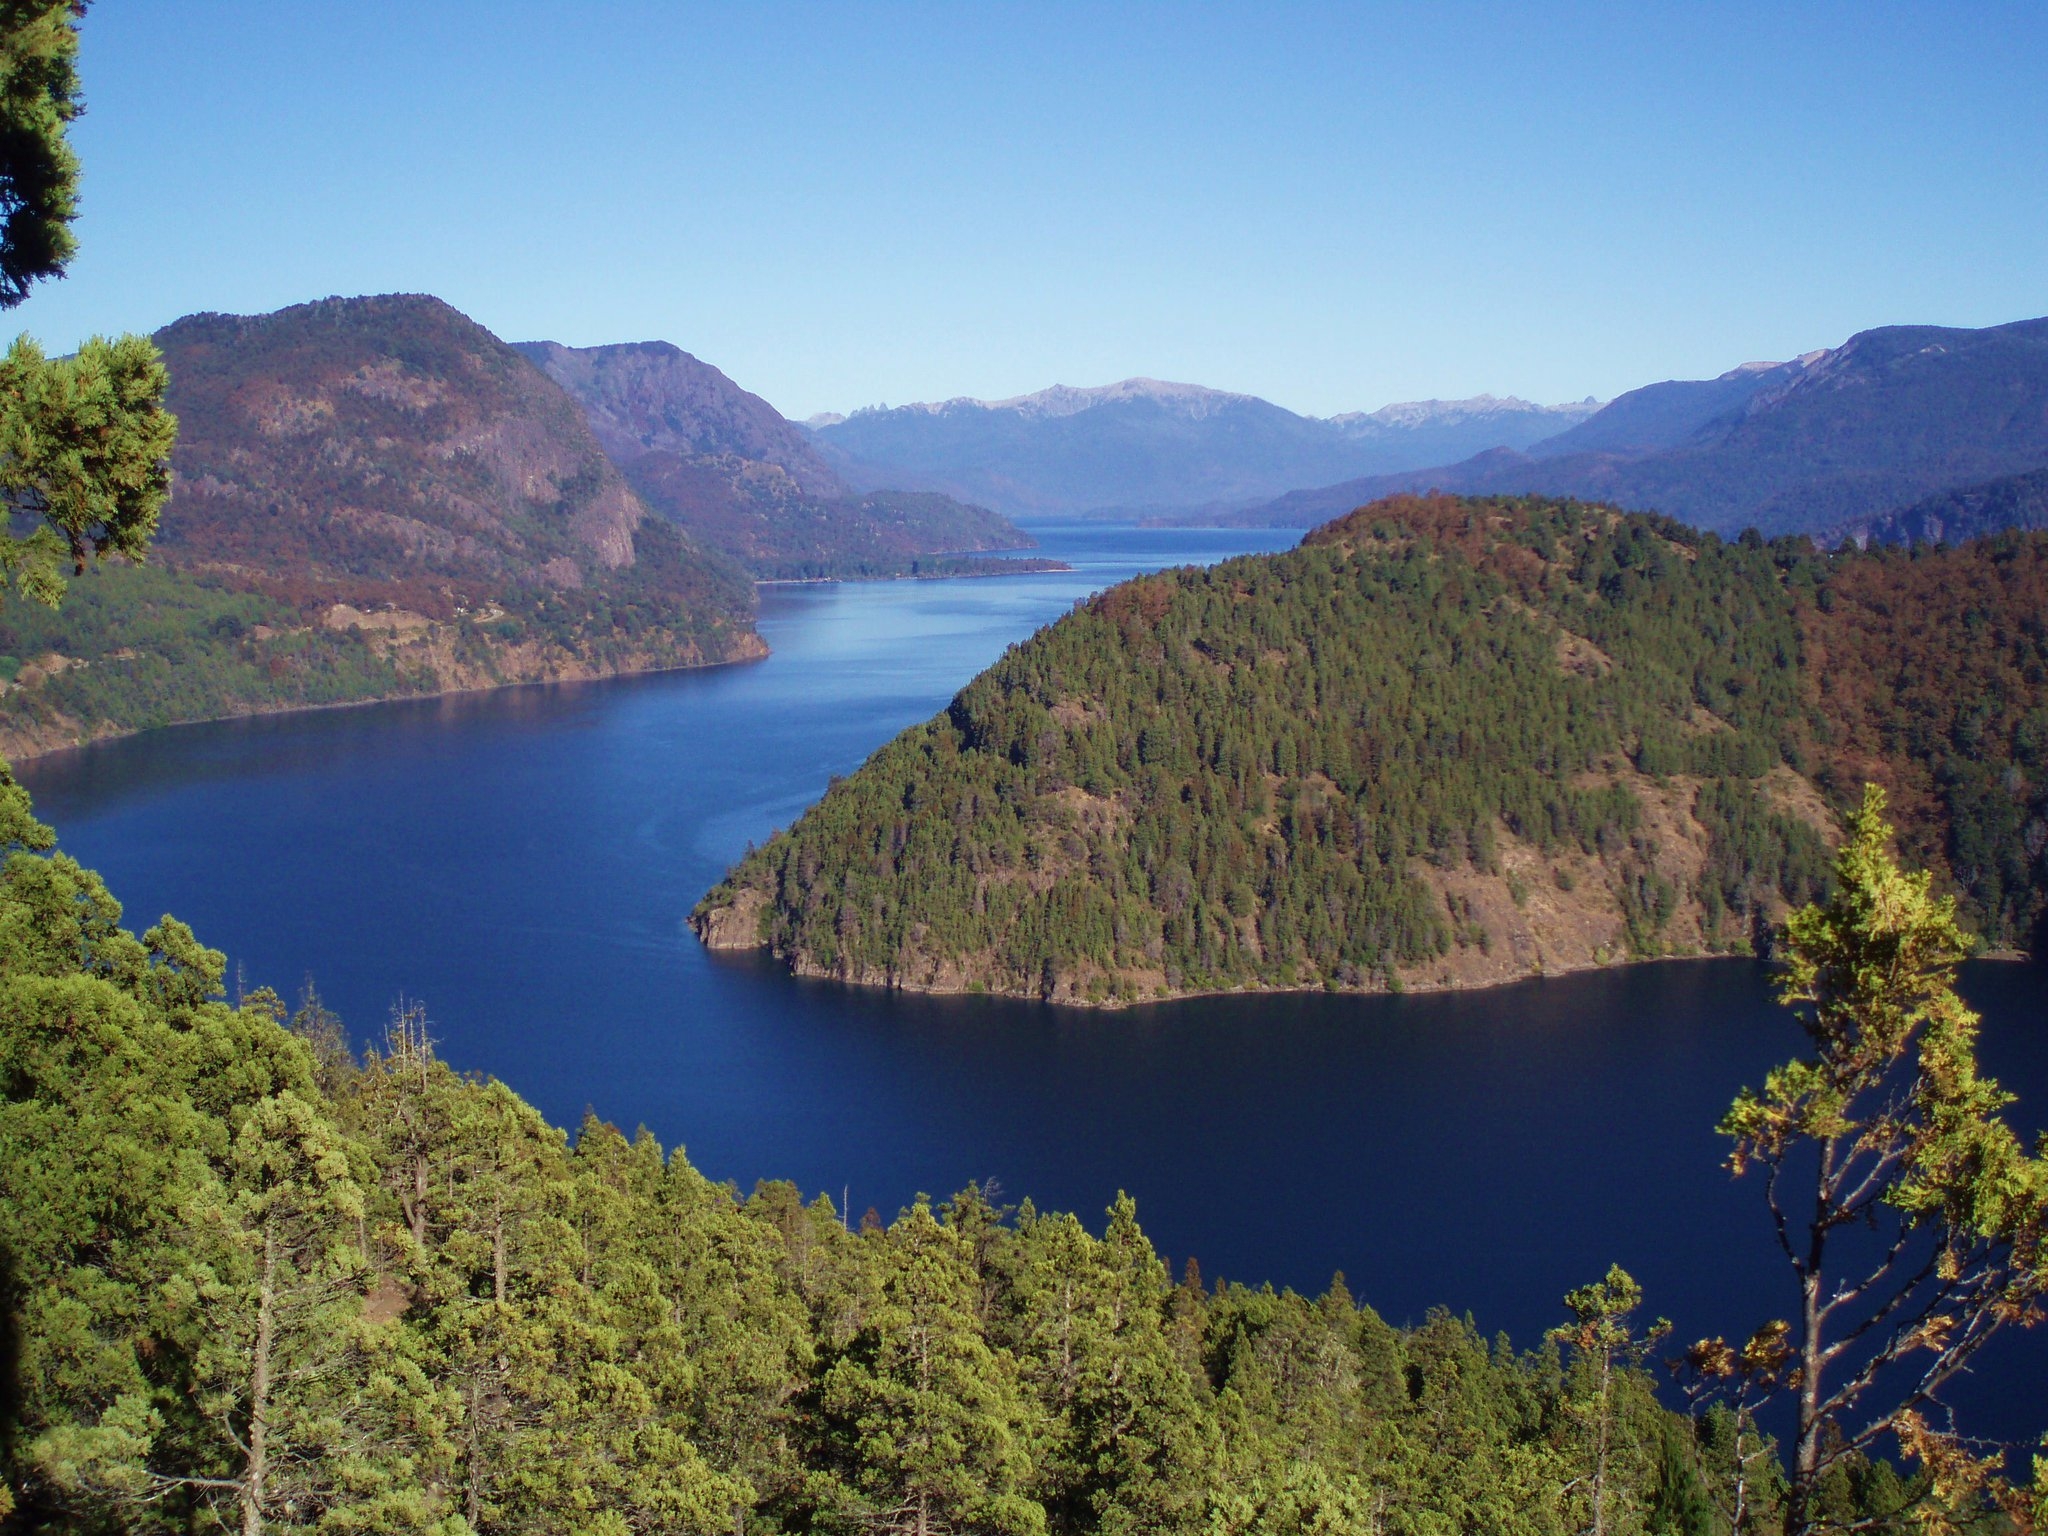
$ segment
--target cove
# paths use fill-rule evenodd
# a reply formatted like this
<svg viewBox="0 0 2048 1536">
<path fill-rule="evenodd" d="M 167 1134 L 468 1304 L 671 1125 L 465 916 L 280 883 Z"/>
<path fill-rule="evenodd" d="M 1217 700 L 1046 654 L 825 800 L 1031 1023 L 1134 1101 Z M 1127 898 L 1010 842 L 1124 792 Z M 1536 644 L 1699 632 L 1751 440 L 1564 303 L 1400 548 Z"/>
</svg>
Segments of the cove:
<svg viewBox="0 0 2048 1536">
<path fill-rule="evenodd" d="M 424 1001 L 444 1054 L 459 1067 L 500 1076 L 557 1122 L 573 1125 L 586 1109 L 684 1146 L 700 1169 L 746 1188 L 768 1176 L 890 1215 L 921 1189 L 941 1196 L 976 1178 L 1091 1220 L 1124 1188 L 1160 1250 L 1215 1275 L 1319 1290 L 1341 1268 L 1356 1294 L 1398 1324 L 1441 1302 L 1530 1347 L 1561 1316 L 1561 1294 L 1621 1261 L 1683 1338 L 1744 1331 L 1791 1305 L 1756 1187 L 1729 1181 L 1712 1127 L 1736 1091 L 1801 1044 L 1759 964 L 1673 961 L 1455 995 L 1221 997 L 1099 1015 L 1001 999 L 898 996 L 793 980 L 759 958 L 708 956 L 683 925 L 691 905 L 747 845 L 787 822 L 891 733 L 936 711 L 975 671 L 1088 592 L 1138 571 L 1291 545 L 1295 535 L 1265 531 L 1038 528 L 1044 553 L 1074 564 L 1070 574 L 767 589 L 761 615 L 772 658 L 731 668 L 181 727 L 33 761 L 21 771 L 67 851 L 103 873 L 137 927 L 170 910 L 230 956 L 231 973 L 292 995 L 308 974 L 364 1041 L 401 995 Z M 1965 987 L 1987 1016 L 1985 1061 L 2022 1099 L 2015 1120 L 2048 1125 L 2048 979 L 2036 965 L 1970 967 Z M 2013 1340 L 1973 1385 L 2009 1429 L 2040 1428 L 2048 1402 L 2048 1338 Z"/>
</svg>

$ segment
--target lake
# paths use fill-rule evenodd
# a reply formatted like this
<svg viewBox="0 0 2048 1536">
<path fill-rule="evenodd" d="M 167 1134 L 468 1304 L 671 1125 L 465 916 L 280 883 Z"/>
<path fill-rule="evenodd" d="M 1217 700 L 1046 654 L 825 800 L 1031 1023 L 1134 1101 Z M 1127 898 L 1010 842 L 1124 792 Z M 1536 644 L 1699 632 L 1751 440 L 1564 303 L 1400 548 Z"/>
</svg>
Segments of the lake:
<svg viewBox="0 0 2048 1536">
<path fill-rule="evenodd" d="M 1091 1220 L 1124 1188 L 1162 1252 L 1232 1278 L 1319 1289 L 1340 1269 L 1356 1294 L 1398 1324 L 1443 1303 L 1528 1346 L 1561 1317 L 1560 1295 L 1621 1261 L 1683 1338 L 1746 1331 L 1791 1306 L 1754 1183 L 1731 1183 L 1712 1127 L 1736 1091 L 1802 1043 L 1756 963 L 1679 961 L 1450 996 L 1214 998 L 1103 1015 L 1000 999 L 896 996 L 795 980 L 755 957 L 711 957 L 685 929 L 686 912 L 744 848 L 790 820 L 890 734 L 937 711 L 978 669 L 1090 591 L 1139 571 L 1291 545 L 1292 532 L 1045 528 L 1045 552 L 1073 562 L 1072 574 L 765 589 L 761 624 L 772 658 L 729 668 L 176 728 L 25 764 L 21 772 L 69 852 L 103 873 L 137 929 L 171 910 L 229 955 L 235 974 L 293 996 L 309 974 L 362 1041 L 401 996 L 423 1001 L 449 1060 L 502 1078 L 562 1124 L 592 1109 L 629 1129 L 643 1123 L 713 1176 L 739 1184 L 776 1176 L 890 1216 L 920 1190 L 941 1196 L 977 1179 Z M 1987 1020 L 1985 1055 L 2037 1128 L 2048 1100 L 2048 967 L 1981 964 L 1966 979 Z M 1976 1386 L 2010 1428 L 2042 1427 L 2048 1338 L 2004 1348 Z"/>
</svg>

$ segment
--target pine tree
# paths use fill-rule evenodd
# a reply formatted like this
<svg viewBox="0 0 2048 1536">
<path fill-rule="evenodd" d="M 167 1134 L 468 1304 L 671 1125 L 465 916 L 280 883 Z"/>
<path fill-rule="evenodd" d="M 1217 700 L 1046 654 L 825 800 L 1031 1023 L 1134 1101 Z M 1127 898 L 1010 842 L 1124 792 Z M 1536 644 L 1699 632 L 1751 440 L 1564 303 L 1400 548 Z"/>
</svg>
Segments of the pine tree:
<svg viewBox="0 0 2048 1536">
<path fill-rule="evenodd" d="M 1769 1073 L 1762 1091 L 1744 1090 L 1722 1122 L 1737 1175 L 1760 1170 L 1773 1223 L 1798 1289 L 1796 1318 L 1764 1325 L 1741 1350 L 1713 1338 L 1692 1348 L 1691 1364 L 1738 1399 L 1790 1396 L 1797 1420 L 1786 1529 L 1799 1536 L 1836 1524 L 1817 1496 L 1836 1465 L 1872 1454 L 1887 1436 L 1927 1471 L 1924 1518 L 1960 1517 L 1994 1484 L 1997 1458 L 1978 1455 L 1949 1428 L 1941 1391 L 2003 1327 L 2035 1322 L 2048 1287 L 2048 1148 L 2030 1157 L 1999 1114 L 2012 1098 L 1976 1068 L 1977 1018 L 1953 991 L 1957 965 L 1970 952 L 1950 898 L 1934 898 L 1927 873 L 1906 874 L 1892 857 L 1883 792 L 1869 787 L 1836 860 L 1834 895 L 1787 918 L 1782 999 L 1797 1012 L 1814 1050 Z"/>
<path fill-rule="evenodd" d="M 961 1235 L 938 1222 L 922 1198 L 876 1239 L 881 1247 L 877 1295 L 860 1332 L 825 1372 L 817 1390 L 829 1455 L 870 1528 L 916 1536 L 973 1528 L 1028 1536 L 1045 1528 L 1044 1511 L 1024 1491 L 1029 1471 L 1030 1414 L 1008 1352 L 992 1349 L 981 1335 L 975 1313 L 975 1280 Z"/>
<path fill-rule="evenodd" d="M 370 1319 L 365 1306 L 371 1272 L 356 1240 L 364 1204 L 350 1147 L 315 1103 L 288 1089 L 259 1101 L 241 1121 L 223 1178 L 197 1192 L 187 1217 L 195 1249 L 204 1256 L 170 1297 L 204 1317 L 204 1332 L 191 1364 L 194 1404 L 220 1437 L 221 1473 L 162 1476 L 210 1503 L 231 1501 L 242 1536 L 340 1518 L 390 1529 L 438 1529 L 447 1513 L 432 1490 L 445 1473 L 451 1404 L 434 1392 L 399 1331 Z"/>
<path fill-rule="evenodd" d="M 1611 1467 L 1621 1457 L 1639 1458 L 1642 1448 L 1627 1444 L 1621 1433 L 1622 1414 L 1618 1400 L 1625 1384 L 1621 1376 L 1630 1367 L 1639 1366 L 1650 1348 L 1669 1331 L 1669 1324 L 1661 1319 L 1639 1334 L 1630 1320 L 1644 1300 L 1640 1285 L 1618 1265 L 1612 1265 L 1603 1280 L 1568 1292 L 1563 1302 L 1575 1321 L 1552 1331 L 1551 1338 L 1573 1351 L 1576 1390 L 1570 1407 L 1581 1428 L 1590 1464 L 1586 1480 L 1587 1536 L 1608 1536 L 1611 1531 L 1636 1529 L 1635 1511 L 1615 1508 Z"/>
<path fill-rule="evenodd" d="M 162 407 L 167 380 L 158 352 L 147 339 L 130 335 L 113 340 L 91 337 L 73 357 L 51 360 L 27 337 L 18 338 L 0 363 L 0 486 L 12 510 L 39 515 L 39 525 L 25 536 L 0 528 L 0 595 L 10 582 L 34 600 L 55 607 L 64 592 L 63 566 L 79 574 L 110 553 L 138 560 L 145 554 L 169 486 L 167 462 L 177 424 Z M 72 233 L 79 167 L 65 133 L 82 108 L 76 71 L 77 20 L 85 7 L 70 0 L 24 0 L 0 14 L 0 309 L 21 304 L 35 282 L 61 275 L 76 248 Z"/>
</svg>

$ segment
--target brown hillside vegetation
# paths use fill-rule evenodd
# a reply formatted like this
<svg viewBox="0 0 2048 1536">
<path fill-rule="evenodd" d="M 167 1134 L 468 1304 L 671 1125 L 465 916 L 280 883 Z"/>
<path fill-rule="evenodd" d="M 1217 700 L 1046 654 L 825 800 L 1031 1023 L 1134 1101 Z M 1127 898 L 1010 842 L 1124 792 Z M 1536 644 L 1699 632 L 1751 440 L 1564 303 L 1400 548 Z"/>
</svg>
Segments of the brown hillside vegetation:
<svg viewBox="0 0 2048 1536">
<path fill-rule="evenodd" d="M 761 655 L 746 574 L 645 509 L 600 447 L 576 403 L 524 358 L 447 305 L 426 296 L 327 300 L 261 316 L 194 315 L 159 332 L 181 430 L 173 461 L 173 487 L 149 570 L 111 567 L 77 583 L 61 614 L 17 604 L 0 611 L 0 749 L 16 756 L 177 720 L 704 663 Z M 60 674 L 30 663 L 49 654 L 72 663 Z"/>
</svg>

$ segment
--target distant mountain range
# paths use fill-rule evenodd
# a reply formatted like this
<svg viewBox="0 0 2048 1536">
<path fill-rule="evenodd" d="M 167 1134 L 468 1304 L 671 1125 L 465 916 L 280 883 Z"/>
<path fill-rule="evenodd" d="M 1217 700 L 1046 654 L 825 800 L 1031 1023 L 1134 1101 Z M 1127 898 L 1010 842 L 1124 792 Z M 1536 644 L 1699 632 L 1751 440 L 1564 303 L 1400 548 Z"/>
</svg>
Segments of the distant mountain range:
<svg viewBox="0 0 2048 1536">
<path fill-rule="evenodd" d="M 1470 400 L 1417 402 L 1324 419 L 1299 415 L 1257 397 L 1137 377 L 1090 390 L 1061 386 L 1006 401 L 962 399 L 815 417 L 807 424 L 820 454 L 847 482 L 864 488 L 894 483 L 944 491 L 1013 516 L 1074 516 L 1113 510 L 1220 510 L 1305 485 L 1409 469 L 1498 446 L 1527 447 L 1591 416 L 1598 404 L 1543 406 L 1485 395 Z"/>
<path fill-rule="evenodd" d="M 1749 365 L 1708 381 L 1657 384 L 1622 396 L 1572 429 L 1520 451 L 1504 447 L 1455 463 L 1401 474 L 1360 477 L 1239 510 L 1229 521 L 1310 527 L 1387 493 L 1434 488 L 1459 493 L 1565 495 L 1669 515 L 1724 534 L 1752 525 L 1768 533 L 1905 530 L 1886 515 L 1967 492 L 1942 526 L 1984 532 L 2039 501 L 2039 486 L 2022 480 L 1998 492 L 1987 487 L 2048 467 L 2048 318 L 1974 330 L 1905 325 L 1862 332 L 1837 348 L 1778 365 Z"/>
<path fill-rule="evenodd" d="M 1005 518 L 937 491 L 899 492 L 873 486 L 850 489 L 805 432 L 711 366 L 662 341 L 579 348 L 531 341 L 517 349 L 582 404 L 598 440 L 645 503 L 709 546 L 726 552 L 762 579 L 884 575 L 978 567 L 971 562 L 933 563 L 928 557 L 1024 548 L 1035 542 Z"/>
</svg>

